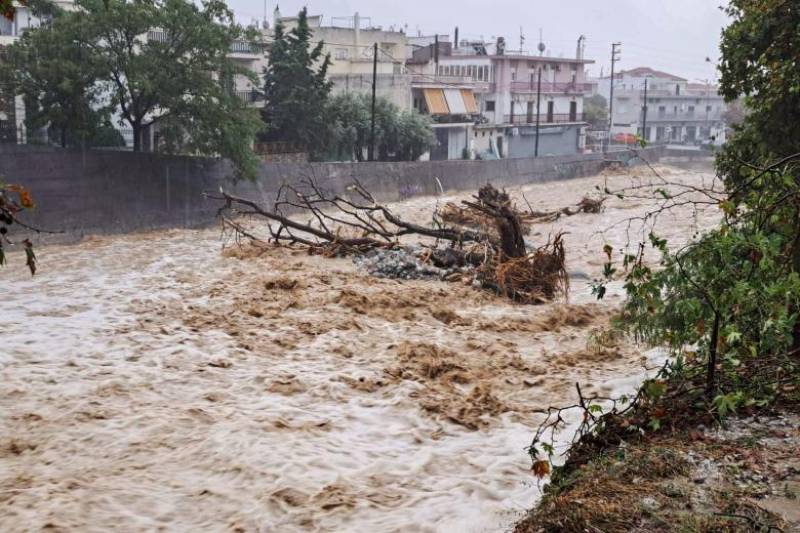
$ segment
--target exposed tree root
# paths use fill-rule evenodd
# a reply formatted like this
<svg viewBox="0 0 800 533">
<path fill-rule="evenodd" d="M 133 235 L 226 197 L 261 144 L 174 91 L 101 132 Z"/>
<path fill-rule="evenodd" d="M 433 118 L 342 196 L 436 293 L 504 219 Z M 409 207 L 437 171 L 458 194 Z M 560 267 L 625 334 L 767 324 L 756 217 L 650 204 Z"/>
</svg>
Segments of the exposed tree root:
<svg viewBox="0 0 800 533">
<path fill-rule="evenodd" d="M 374 249 L 399 247 L 401 237 L 413 235 L 433 241 L 433 245 L 427 244 L 418 259 L 444 269 L 455 269 L 453 275 L 446 278 L 463 280 L 469 276 L 483 286 L 522 303 L 540 303 L 568 293 L 568 279 L 565 267 L 565 251 L 561 234 L 536 250 L 529 252 L 523 236 L 529 230 L 507 194 L 489 185 L 483 186 L 473 200 L 463 202 L 463 207 L 446 207 L 444 212 L 436 213 L 432 226 L 423 226 L 402 219 L 385 206 L 378 203 L 358 181 L 349 187 L 346 194 L 331 194 L 311 178 L 297 185 L 283 185 L 272 207 L 266 208 L 251 200 L 224 193 L 208 194 L 209 198 L 225 202 L 217 213 L 225 228 L 232 230 L 237 238 L 245 238 L 258 245 L 297 245 L 307 247 L 310 252 L 331 256 L 358 254 Z M 268 220 L 268 238 L 257 235 L 242 223 L 242 216 Z M 301 216 L 306 217 L 308 222 L 300 222 Z"/>
</svg>

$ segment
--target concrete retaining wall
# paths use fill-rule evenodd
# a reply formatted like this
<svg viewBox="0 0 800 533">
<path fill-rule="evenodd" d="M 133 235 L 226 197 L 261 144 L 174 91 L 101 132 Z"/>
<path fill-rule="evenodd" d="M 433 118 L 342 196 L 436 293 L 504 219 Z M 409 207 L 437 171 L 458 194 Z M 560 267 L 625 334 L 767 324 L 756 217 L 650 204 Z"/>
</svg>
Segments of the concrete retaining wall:
<svg viewBox="0 0 800 533">
<path fill-rule="evenodd" d="M 65 236 L 57 238 L 43 236 L 43 240 L 74 240 L 88 234 L 121 233 L 159 228 L 194 227 L 213 223 L 218 204 L 204 198 L 203 191 L 216 191 L 223 187 L 232 193 L 257 199 L 269 205 L 281 184 L 296 182 L 305 177 L 313 177 L 327 190 L 341 192 L 357 178 L 379 201 L 389 202 L 413 196 L 437 194 L 440 186 L 445 190 L 474 190 L 489 182 L 501 187 L 592 175 L 603 169 L 607 159 L 631 159 L 628 153 L 600 154 L 477 161 L 342 163 L 264 163 L 257 181 L 234 184 L 228 179 L 230 168 L 228 163 L 219 159 L 170 156 L 110 151 L 70 151 L 18 148 L 0 152 L 0 174 L 7 182 L 21 184 L 31 191 L 38 207 L 24 217 L 27 222 L 41 228 L 65 231 Z M 663 148 L 645 149 L 643 156 L 653 163 L 660 158 Z"/>
</svg>

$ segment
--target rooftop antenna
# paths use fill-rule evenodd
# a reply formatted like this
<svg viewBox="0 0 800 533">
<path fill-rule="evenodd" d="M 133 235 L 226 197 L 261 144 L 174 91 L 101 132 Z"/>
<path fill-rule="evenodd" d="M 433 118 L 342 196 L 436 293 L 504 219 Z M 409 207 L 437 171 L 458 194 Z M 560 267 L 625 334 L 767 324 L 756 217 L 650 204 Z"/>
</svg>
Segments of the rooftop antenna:
<svg viewBox="0 0 800 533">
<path fill-rule="evenodd" d="M 542 30 L 540 27 L 539 31 L 540 37 L 538 47 L 537 46 L 540 56 L 544 56 L 543 55 L 546 49 L 546 46 L 543 41 Z"/>
</svg>

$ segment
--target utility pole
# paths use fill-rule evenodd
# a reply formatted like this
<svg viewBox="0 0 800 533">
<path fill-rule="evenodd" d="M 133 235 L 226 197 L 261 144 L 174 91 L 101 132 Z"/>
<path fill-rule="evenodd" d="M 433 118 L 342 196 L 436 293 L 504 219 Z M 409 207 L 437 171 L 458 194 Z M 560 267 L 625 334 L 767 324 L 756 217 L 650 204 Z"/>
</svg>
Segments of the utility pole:
<svg viewBox="0 0 800 533">
<path fill-rule="evenodd" d="M 646 128 L 647 126 L 648 102 L 647 98 L 648 86 L 648 81 L 649 80 L 645 79 L 644 84 L 644 100 L 643 113 L 642 132 L 642 136 L 645 141 L 649 141 Z"/>
<path fill-rule="evenodd" d="M 538 158 L 539 146 L 540 124 L 540 110 L 541 88 L 541 66 L 539 66 L 537 80 L 537 102 L 536 113 L 535 146 L 535 152 L 534 156 Z"/>
<path fill-rule="evenodd" d="M 435 66 L 435 71 L 434 75 L 436 78 L 439 74 L 439 38 L 438 33 L 435 36 L 433 55 L 434 62 Z"/>
<path fill-rule="evenodd" d="M 370 145 L 368 151 L 368 161 L 374 161 L 375 149 L 375 124 L 376 102 L 376 85 L 377 71 L 378 49 L 378 43 L 376 42 L 373 47 L 373 68 L 372 91 L 371 114 L 371 124 Z"/>
<path fill-rule="evenodd" d="M 611 131 L 613 124 L 613 112 L 614 82 L 615 64 L 618 59 L 619 61 L 619 48 L 621 47 L 621 43 L 613 43 L 612 46 L 611 65 L 610 84 L 609 113 L 609 122 L 607 135 L 606 150 L 607 152 L 611 141 Z"/>
</svg>

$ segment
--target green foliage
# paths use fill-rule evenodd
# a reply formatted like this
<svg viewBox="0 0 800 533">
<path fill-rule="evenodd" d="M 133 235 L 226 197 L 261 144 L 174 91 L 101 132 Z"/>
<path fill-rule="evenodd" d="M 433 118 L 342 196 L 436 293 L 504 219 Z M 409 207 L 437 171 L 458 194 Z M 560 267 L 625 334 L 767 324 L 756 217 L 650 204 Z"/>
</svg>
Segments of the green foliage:
<svg viewBox="0 0 800 533">
<path fill-rule="evenodd" d="M 26 265 L 33 276 L 36 272 L 37 262 L 31 241 L 27 239 L 18 242 L 12 239 L 11 233 L 15 228 L 22 225 L 18 218 L 19 214 L 34 207 L 31 196 L 27 189 L 18 185 L 5 184 L 0 177 L 0 267 L 6 265 L 6 258 L 5 251 L 7 246 L 21 245 L 26 255 Z"/>
<path fill-rule="evenodd" d="M 260 138 L 265 141 L 285 141 L 312 148 L 321 144 L 327 131 L 325 109 L 332 84 L 325 79 L 331 62 L 329 56 L 323 56 L 323 42 L 311 46 L 312 32 L 308 25 L 307 11 L 304 7 L 298 16 L 296 27 L 287 33 L 281 23 L 276 24 L 274 38 L 269 51 L 269 63 L 264 72 L 264 86 L 265 106 L 261 115 L 267 127 Z"/>
<path fill-rule="evenodd" d="M 677 251 L 670 249 L 667 242 L 652 233 L 636 254 L 626 254 L 622 260 L 627 297 L 622 322 L 636 337 L 650 344 L 669 347 L 674 358 L 670 378 L 680 381 L 704 377 L 706 400 L 721 417 L 743 406 L 763 406 L 777 399 L 784 390 L 792 390 L 800 379 L 800 164 L 800 71 L 787 59 L 800 47 L 800 5 L 779 0 L 733 0 L 727 11 L 733 20 L 722 36 L 722 92 L 729 101 L 745 94 L 749 112 L 741 121 L 718 160 L 718 173 L 724 181 L 724 192 L 688 188 L 676 193 L 660 188 L 653 189 L 653 200 L 681 199 L 672 205 L 684 204 L 688 194 L 700 194 L 705 205 L 715 202 L 725 217 L 717 229 L 699 236 Z M 602 298 L 606 284 L 616 273 L 610 253 L 603 278 L 594 285 L 595 294 Z M 659 264 L 651 267 L 643 260 L 646 247 L 654 248 L 661 257 Z"/>
<path fill-rule="evenodd" d="M 747 167 L 743 162 L 754 163 L 772 161 L 800 151 L 800 130 L 797 126 L 800 122 L 800 70 L 791 58 L 795 58 L 800 47 L 800 4 L 783 0 L 732 0 L 726 11 L 732 22 L 722 33 L 721 46 L 722 57 L 719 67 L 721 78 L 720 93 L 730 102 L 743 96 L 749 114 L 735 128 L 735 133 L 726 145 L 720 160 L 720 167 L 729 182 L 740 183 L 747 179 Z"/>
<path fill-rule="evenodd" d="M 434 139 L 430 119 L 414 111 L 400 111 L 394 104 L 383 98 L 377 98 L 376 103 L 376 118 L 375 139 L 377 160 L 396 160 L 411 161 L 416 160 L 432 146 Z M 335 96 L 331 99 L 326 111 L 328 132 L 323 149 L 327 157 L 349 160 L 363 160 L 371 138 L 371 97 L 365 94 L 358 95 L 348 93 Z"/>
<path fill-rule="evenodd" d="M 25 92 L 43 115 L 32 118 L 43 123 L 73 125 L 72 132 L 87 132 L 90 125 L 102 125 L 108 112 L 115 111 L 133 130 L 135 151 L 142 149 L 142 136 L 148 127 L 164 126 L 160 132 L 163 144 L 159 149 L 229 157 L 243 175 L 252 176 L 258 163 L 250 147 L 260 125 L 256 113 L 236 97 L 232 88 L 235 75 L 253 78 L 253 74 L 228 56 L 233 41 L 255 37 L 234 22 L 232 13 L 221 0 L 207 0 L 199 6 L 186 0 L 165 0 L 158 2 L 142 0 L 77 0 L 77 10 L 58 12 L 50 26 L 29 30 L 21 41 L 11 47 L 11 54 L 20 54 L 20 61 L 14 62 L 16 82 Z"/>
<path fill-rule="evenodd" d="M 5 97 L 10 98 L 17 94 L 22 95 L 26 109 L 26 126 L 29 132 L 49 127 L 55 134 L 65 148 L 70 140 L 75 144 L 91 143 L 103 123 L 107 121 L 109 109 L 102 104 L 102 88 L 96 81 L 101 72 L 100 66 L 92 52 L 80 39 L 80 28 L 61 17 L 56 7 L 48 10 L 55 18 L 52 31 L 45 29 L 26 31 L 20 39 L 5 51 L 3 66 L 0 70 L 0 84 L 8 93 Z"/>
<path fill-rule="evenodd" d="M 608 121 L 608 106 L 606 98 L 599 94 L 584 99 L 584 106 L 583 108 L 585 120 L 595 129 L 599 129 L 607 127 Z"/>
</svg>

